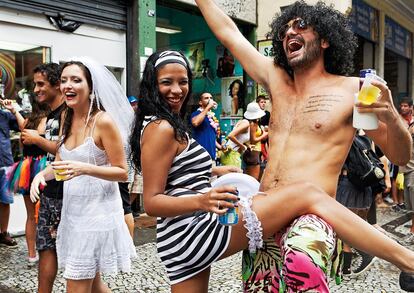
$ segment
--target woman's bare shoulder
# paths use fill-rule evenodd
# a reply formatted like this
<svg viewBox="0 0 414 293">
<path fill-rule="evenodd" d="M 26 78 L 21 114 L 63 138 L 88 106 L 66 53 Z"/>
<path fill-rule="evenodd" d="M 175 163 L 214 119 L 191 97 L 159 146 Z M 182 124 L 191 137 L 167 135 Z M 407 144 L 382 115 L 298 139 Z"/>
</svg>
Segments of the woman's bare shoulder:
<svg viewBox="0 0 414 293">
<path fill-rule="evenodd" d="M 159 119 L 158 119 L 149 123 L 146 127 L 143 136 L 144 139 L 146 135 L 150 134 L 152 136 L 159 136 L 159 138 L 167 139 L 172 138 L 174 138 L 175 134 L 173 127 L 167 120 Z"/>
<path fill-rule="evenodd" d="M 95 121 L 97 127 L 104 127 L 112 125 L 115 123 L 111 116 L 107 113 L 103 111 L 100 111 L 94 115 L 92 122 Z"/>
<path fill-rule="evenodd" d="M 250 124 L 249 120 L 245 119 L 243 119 L 239 121 L 237 127 L 242 128 L 248 128 Z"/>
<path fill-rule="evenodd" d="M 179 145 L 178 141 L 175 138 L 175 132 L 172 126 L 168 121 L 164 120 L 155 120 L 147 125 L 142 135 L 141 140 L 142 151 L 147 150 L 153 150 L 155 147 L 159 153 L 166 155 L 169 153 L 176 155 L 178 151 Z"/>
</svg>

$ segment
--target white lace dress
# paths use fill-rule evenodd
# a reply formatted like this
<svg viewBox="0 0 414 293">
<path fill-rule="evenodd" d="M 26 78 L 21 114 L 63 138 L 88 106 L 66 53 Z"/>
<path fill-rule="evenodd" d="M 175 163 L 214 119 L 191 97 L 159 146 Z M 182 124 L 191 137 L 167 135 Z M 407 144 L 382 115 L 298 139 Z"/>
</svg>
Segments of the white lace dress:
<svg viewBox="0 0 414 293">
<path fill-rule="evenodd" d="M 121 197 L 117 182 L 109 181 L 86 175 L 82 175 L 64 182 L 64 191 L 62 213 L 57 235 L 57 256 L 59 268 L 64 270 L 63 278 L 77 280 L 94 278 L 97 272 L 113 274 L 119 271 L 130 272 L 131 258 L 136 256 L 135 248 L 124 219 Z M 101 166 L 109 165 L 106 152 L 98 148 L 95 144 L 93 138 L 89 135 L 83 144 L 71 150 L 66 149 L 64 144 L 59 148 L 59 153 L 62 160 L 72 160 L 90 163 Z"/>
</svg>

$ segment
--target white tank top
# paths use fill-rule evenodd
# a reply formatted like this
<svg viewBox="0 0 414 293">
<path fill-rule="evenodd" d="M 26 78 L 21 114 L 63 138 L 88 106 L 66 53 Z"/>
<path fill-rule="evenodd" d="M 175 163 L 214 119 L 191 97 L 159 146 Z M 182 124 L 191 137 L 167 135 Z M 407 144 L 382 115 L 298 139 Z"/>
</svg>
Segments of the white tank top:
<svg viewBox="0 0 414 293">
<path fill-rule="evenodd" d="M 246 131 L 237 135 L 236 138 L 240 143 L 245 144 L 245 143 L 250 141 L 250 126 L 249 126 Z M 240 146 L 235 143 L 229 139 L 226 146 L 231 148 L 236 151 L 238 151 L 240 147 Z M 238 124 L 237 123 L 235 127 L 237 127 Z M 243 121 L 242 119 L 240 122 Z"/>
</svg>

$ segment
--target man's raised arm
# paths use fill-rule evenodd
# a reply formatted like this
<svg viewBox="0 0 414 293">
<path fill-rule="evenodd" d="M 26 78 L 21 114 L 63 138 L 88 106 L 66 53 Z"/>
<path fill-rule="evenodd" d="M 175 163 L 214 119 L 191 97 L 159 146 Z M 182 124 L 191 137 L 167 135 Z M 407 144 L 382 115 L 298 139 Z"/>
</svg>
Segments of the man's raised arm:
<svg viewBox="0 0 414 293">
<path fill-rule="evenodd" d="M 253 79 L 267 88 L 269 83 L 268 78 L 268 71 L 273 65 L 272 60 L 259 53 L 256 49 L 241 33 L 236 25 L 216 4 L 213 0 L 195 0 L 208 25 L 217 38 L 233 55 L 241 64 L 244 69 L 249 75 Z"/>
</svg>

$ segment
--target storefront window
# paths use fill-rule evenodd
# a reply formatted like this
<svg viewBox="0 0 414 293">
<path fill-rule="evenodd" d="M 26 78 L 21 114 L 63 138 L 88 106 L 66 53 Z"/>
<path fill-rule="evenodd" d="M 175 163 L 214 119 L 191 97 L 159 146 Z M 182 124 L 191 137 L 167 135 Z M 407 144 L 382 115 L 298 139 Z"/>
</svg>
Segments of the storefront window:
<svg viewBox="0 0 414 293">
<path fill-rule="evenodd" d="M 375 69 L 375 43 L 371 42 L 360 36 L 357 36 L 358 40 L 358 47 L 355 53 L 354 62 L 354 76 L 359 76 L 359 72 L 361 69 L 365 69 L 370 68 Z"/>
<path fill-rule="evenodd" d="M 33 78 L 33 69 L 39 64 L 50 61 L 50 48 L 32 45 L 15 43 L 0 41 L 0 85 L 1 93 L 4 98 L 19 100 L 19 93 L 27 91 L 29 92 L 33 90 L 33 86 L 32 82 Z"/>
<path fill-rule="evenodd" d="M 410 92 L 409 81 L 411 77 L 411 69 L 410 60 L 399 55 L 395 53 L 390 50 L 386 49 L 385 51 L 384 66 L 384 77 L 390 90 L 391 90 L 393 96 L 394 104 L 398 105 L 401 98 L 408 96 Z"/>
<path fill-rule="evenodd" d="M 31 112 L 31 106 L 29 96 L 33 89 L 33 71 L 36 66 L 44 62 L 50 62 L 50 48 L 33 45 L 0 41 L 0 92 L 1 98 L 14 99 L 20 106 L 22 114 Z M 18 161 L 21 157 L 22 153 L 21 146 L 19 142 L 20 137 L 19 133 L 11 132 L 12 153 L 15 161 Z"/>
<path fill-rule="evenodd" d="M 398 105 L 399 101 L 402 97 L 410 96 L 411 88 L 410 89 L 411 71 L 412 47 L 412 33 L 392 19 L 388 17 L 385 17 L 385 46 L 384 71 L 384 76 L 393 95 L 394 103 Z"/>
</svg>

